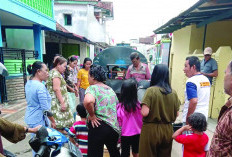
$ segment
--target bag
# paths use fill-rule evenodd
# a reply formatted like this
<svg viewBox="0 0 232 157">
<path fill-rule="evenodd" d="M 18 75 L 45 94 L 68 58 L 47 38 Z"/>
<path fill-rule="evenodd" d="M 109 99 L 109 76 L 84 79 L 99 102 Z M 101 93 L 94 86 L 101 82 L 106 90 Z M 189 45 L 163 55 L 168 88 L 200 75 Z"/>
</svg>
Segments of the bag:
<svg viewBox="0 0 232 157">
<path fill-rule="evenodd" d="M 72 113 L 75 113 L 76 112 L 77 100 L 75 93 L 68 92 L 68 96 L 69 106 Z"/>
</svg>

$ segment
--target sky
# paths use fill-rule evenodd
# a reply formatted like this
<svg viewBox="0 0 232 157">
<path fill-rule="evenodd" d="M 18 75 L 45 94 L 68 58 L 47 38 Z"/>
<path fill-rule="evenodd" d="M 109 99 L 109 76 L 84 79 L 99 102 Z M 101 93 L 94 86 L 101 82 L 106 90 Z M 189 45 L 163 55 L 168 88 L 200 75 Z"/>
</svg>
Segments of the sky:
<svg viewBox="0 0 232 157">
<path fill-rule="evenodd" d="M 144 37 L 152 35 L 154 30 L 164 24 L 171 19 L 177 16 L 184 11 L 196 3 L 199 0 L 101 0 L 104 1 L 108 1 L 113 2 L 114 12 L 114 19 L 111 21 L 107 21 L 106 26 L 107 24 L 107 30 L 109 33 L 111 38 L 113 38 L 116 43 L 123 42 L 121 41 L 127 42 L 131 39 L 137 39 L 140 37 Z"/>
</svg>

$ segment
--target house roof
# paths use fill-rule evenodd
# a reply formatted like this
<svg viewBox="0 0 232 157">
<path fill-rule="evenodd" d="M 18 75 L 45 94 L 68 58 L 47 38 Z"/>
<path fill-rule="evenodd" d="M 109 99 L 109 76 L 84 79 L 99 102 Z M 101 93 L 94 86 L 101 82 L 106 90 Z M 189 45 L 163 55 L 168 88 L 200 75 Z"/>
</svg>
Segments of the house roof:
<svg viewBox="0 0 232 157">
<path fill-rule="evenodd" d="M 56 31 L 53 31 L 56 33 L 60 35 L 64 36 L 68 38 L 74 39 L 82 42 L 92 43 L 94 42 L 92 42 L 86 38 L 82 36 L 78 35 L 74 33 L 69 32 L 68 30 L 63 27 L 63 26 L 56 22 Z"/>
<path fill-rule="evenodd" d="M 213 22 L 223 20 L 227 20 L 232 19 L 232 1 L 230 0 L 200 0 L 188 9 L 178 15 L 178 16 L 173 18 L 163 25 L 155 30 L 154 29 L 154 33 L 159 34 L 171 33 L 177 30 L 192 24 L 196 24 L 198 28 L 206 25 Z"/>
<path fill-rule="evenodd" d="M 105 9 L 109 10 L 111 13 L 113 10 L 113 3 L 111 2 L 98 2 L 95 6 Z"/>
</svg>

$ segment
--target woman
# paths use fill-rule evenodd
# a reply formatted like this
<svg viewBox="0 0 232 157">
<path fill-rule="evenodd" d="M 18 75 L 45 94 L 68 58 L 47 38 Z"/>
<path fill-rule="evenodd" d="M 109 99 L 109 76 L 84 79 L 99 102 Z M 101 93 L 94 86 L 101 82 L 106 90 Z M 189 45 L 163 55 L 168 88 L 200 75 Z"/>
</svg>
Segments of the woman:
<svg viewBox="0 0 232 157">
<path fill-rule="evenodd" d="M 74 117 L 74 121 L 76 116 L 75 112 L 75 109 L 77 104 L 77 100 L 76 96 L 78 96 L 76 82 L 77 84 L 77 69 L 76 71 L 77 65 L 77 58 L 73 56 L 72 56 L 68 58 L 68 66 L 67 66 L 65 71 L 64 73 L 64 77 L 67 84 L 67 87 L 69 99 L 69 105 Z"/>
<path fill-rule="evenodd" d="M 84 98 L 85 94 L 85 90 L 89 87 L 88 74 L 90 67 L 92 63 L 92 60 L 89 58 L 85 58 L 83 64 L 83 68 L 79 70 L 77 78 L 78 78 L 77 88 L 79 89 L 79 93 L 80 103 L 83 103 Z"/>
<path fill-rule="evenodd" d="M 52 128 L 56 128 L 56 124 L 54 119 L 53 117 L 46 117 L 44 115 L 44 111 L 50 111 L 51 109 L 51 97 L 48 91 L 42 81 L 46 81 L 48 78 L 48 68 L 43 62 L 37 61 L 33 63 L 34 64 L 27 67 L 28 73 L 32 75 L 29 81 L 28 80 L 25 86 L 25 90 L 27 105 L 25 116 L 25 121 L 27 125 L 31 128 L 33 128 L 39 125 L 48 126 L 49 126 L 49 124 L 51 121 L 51 126 Z M 51 120 L 49 122 L 48 118 Z"/>
<path fill-rule="evenodd" d="M 109 151 L 111 157 L 120 157 L 119 151 L 117 148 L 117 143 L 120 132 L 119 125 L 117 119 L 117 113 L 116 106 L 118 102 L 117 96 L 113 90 L 108 86 L 103 83 L 106 80 L 104 68 L 98 65 L 97 65 L 93 65 L 90 67 L 88 79 L 91 86 L 87 88 L 86 93 L 84 100 L 84 105 L 89 114 L 88 119 L 89 121 L 88 126 L 89 130 L 88 135 L 88 157 L 102 157 L 103 153 L 104 143 Z"/>
<path fill-rule="evenodd" d="M 47 82 L 47 86 L 48 90 L 51 95 L 52 99 L 51 107 L 52 111 L 56 124 L 56 126 L 57 130 L 63 133 L 65 133 L 64 128 L 67 127 L 69 127 L 68 128 L 72 126 L 73 120 L 72 114 L 69 107 L 68 102 L 68 93 L 66 83 L 62 75 L 66 69 L 67 63 L 66 59 L 62 57 L 60 57 L 55 60 L 54 67 L 49 73 L 49 78 Z"/>
<path fill-rule="evenodd" d="M 141 112 L 143 117 L 143 124 L 140 137 L 139 150 L 139 154 L 145 157 L 170 157 L 172 148 L 172 137 L 173 131 L 172 124 L 175 120 L 178 114 L 179 106 L 180 106 L 180 102 L 175 91 L 171 87 L 169 83 L 169 71 L 167 66 L 163 64 L 159 64 L 155 66 L 153 71 L 150 84 L 150 88 L 148 88 L 144 96 L 141 104 L 142 108 Z"/>
</svg>

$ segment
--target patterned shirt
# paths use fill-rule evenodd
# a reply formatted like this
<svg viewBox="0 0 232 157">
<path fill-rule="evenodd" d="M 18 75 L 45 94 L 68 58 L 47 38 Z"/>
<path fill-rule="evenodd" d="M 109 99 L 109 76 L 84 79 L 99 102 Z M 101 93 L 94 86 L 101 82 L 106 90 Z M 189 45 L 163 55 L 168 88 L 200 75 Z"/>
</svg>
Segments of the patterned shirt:
<svg viewBox="0 0 232 157">
<path fill-rule="evenodd" d="M 92 94 L 95 99 L 95 103 L 96 103 L 94 107 L 95 109 L 95 115 L 102 120 L 112 127 L 116 132 L 120 133 L 119 124 L 117 120 L 117 111 L 116 106 L 118 102 L 117 96 L 116 95 L 114 91 L 109 87 L 105 87 L 97 85 L 90 85 L 92 86 L 88 87 L 85 93 L 86 95 L 87 93 Z"/>
<path fill-rule="evenodd" d="M 75 87 L 75 83 L 77 83 L 77 70 L 74 70 L 77 68 L 74 69 L 69 66 L 68 65 L 64 73 L 64 78 L 68 86 L 71 86 L 69 87 L 74 88 Z M 67 88 L 68 92 L 70 92 L 69 88 Z"/>
<path fill-rule="evenodd" d="M 207 153 L 207 157 L 231 157 L 232 155 L 232 106 L 231 106 L 224 112 L 219 120 L 213 137 L 210 148 L 209 152 Z"/>
<path fill-rule="evenodd" d="M 76 136 L 77 142 L 79 146 L 81 152 L 83 156 L 87 156 L 88 148 L 88 130 L 86 124 L 86 122 L 84 121 L 79 121 L 75 122 L 68 132 L 71 137 L 72 137 Z"/>
<path fill-rule="evenodd" d="M 136 69 L 133 65 L 133 64 L 129 66 L 128 71 L 127 69 L 126 79 L 133 78 L 135 78 L 138 82 L 142 80 L 149 80 L 151 78 L 151 74 L 150 73 L 147 65 L 143 63 L 140 63 L 140 67 L 139 68 L 141 69 L 137 70 Z"/>
</svg>

